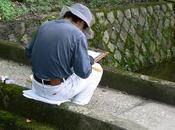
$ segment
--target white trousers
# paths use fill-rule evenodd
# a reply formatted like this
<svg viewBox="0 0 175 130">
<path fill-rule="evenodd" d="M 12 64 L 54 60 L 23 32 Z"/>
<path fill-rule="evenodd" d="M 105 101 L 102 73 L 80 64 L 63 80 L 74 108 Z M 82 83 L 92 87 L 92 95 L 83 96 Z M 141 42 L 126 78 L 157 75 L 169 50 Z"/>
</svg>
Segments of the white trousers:
<svg viewBox="0 0 175 130">
<path fill-rule="evenodd" d="M 100 64 L 96 63 L 92 66 L 92 72 L 88 78 L 84 79 L 81 78 L 75 74 L 72 74 L 72 75 L 68 77 L 68 79 L 63 82 L 59 85 L 55 86 L 45 85 L 40 83 L 35 80 L 33 80 L 32 85 L 32 89 L 37 95 L 45 98 L 50 100 L 59 101 L 64 101 L 62 102 L 69 100 L 77 104 L 82 105 L 88 104 L 92 96 L 100 81 L 102 76 L 103 70 Z"/>
</svg>

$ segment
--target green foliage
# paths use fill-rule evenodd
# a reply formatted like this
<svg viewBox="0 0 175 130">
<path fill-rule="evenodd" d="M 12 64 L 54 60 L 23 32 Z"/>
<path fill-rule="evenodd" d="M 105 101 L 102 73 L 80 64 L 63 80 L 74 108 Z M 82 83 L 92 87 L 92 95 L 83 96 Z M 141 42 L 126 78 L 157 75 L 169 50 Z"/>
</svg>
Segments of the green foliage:
<svg viewBox="0 0 175 130">
<path fill-rule="evenodd" d="M 30 10 L 30 11 L 34 12 L 38 12 L 47 13 L 49 11 L 56 9 L 61 8 L 65 5 L 68 5 L 72 3 L 72 1 L 70 0 L 24 0 L 24 2 L 28 7 Z"/>
<path fill-rule="evenodd" d="M 16 17 L 23 14 L 27 12 L 27 11 L 26 7 L 22 5 L 22 6 L 19 7 L 12 2 L 8 0 L 4 0 L 0 2 L 0 19 L 7 20 L 7 21 L 15 19 Z"/>
<path fill-rule="evenodd" d="M 97 8 L 102 7 L 113 7 L 120 4 L 121 2 L 125 2 L 125 0 L 90 0 L 92 1 L 88 4 L 92 7 L 99 7 Z"/>
</svg>

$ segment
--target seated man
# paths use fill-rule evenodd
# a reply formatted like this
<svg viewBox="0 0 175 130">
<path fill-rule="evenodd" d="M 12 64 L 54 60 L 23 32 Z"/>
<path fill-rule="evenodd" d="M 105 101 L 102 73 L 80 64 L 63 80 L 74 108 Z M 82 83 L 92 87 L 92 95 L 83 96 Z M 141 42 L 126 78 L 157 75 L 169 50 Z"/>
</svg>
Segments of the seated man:
<svg viewBox="0 0 175 130">
<path fill-rule="evenodd" d="M 32 64 L 33 77 L 32 84 L 32 89 L 37 95 L 50 100 L 59 101 L 63 102 L 69 100 L 77 104 L 82 105 L 88 104 L 93 94 L 101 79 L 103 69 L 98 63 L 94 63 L 93 58 L 88 55 L 88 48 L 87 39 L 91 34 L 90 23 L 92 19 L 92 15 L 89 9 L 85 6 L 81 4 L 74 4 L 70 7 L 67 6 L 62 9 L 61 14 L 61 18 L 58 20 L 48 22 L 40 26 L 38 30 L 36 35 L 26 48 L 26 52 L 27 56 L 31 58 Z M 101 70 L 100 72 L 92 69 L 92 65 L 97 68 Z"/>
</svg>

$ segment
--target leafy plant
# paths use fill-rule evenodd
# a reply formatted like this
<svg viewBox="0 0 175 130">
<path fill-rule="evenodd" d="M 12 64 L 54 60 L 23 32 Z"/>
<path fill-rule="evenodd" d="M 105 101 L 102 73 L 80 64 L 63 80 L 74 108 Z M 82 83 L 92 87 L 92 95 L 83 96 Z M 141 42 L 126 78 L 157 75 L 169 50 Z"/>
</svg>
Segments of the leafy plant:
<svg viewBox="0 0 175 130">
<path fill-rule="evenodd" d="M 30 8 L 30 11 L 35 12 L 40 12 L 47 13 L 47 12 L 58 8 L 62 8 L 64 5 L 68 5 L 72 3 L 72 1 L 70 0 L 24 0 L 25 4 Z"/>
<path fill-rule="evenodd" d="M 119 3 L 127 1 L 125 0 L 91 0 L 89 4 L 91 7 L 99 7 L 97 8 L 102 7 L 114 7 L 116 5 L 121 4 Z"/>
<path fill-rule="evenodd" d="M 0 2 L 0 19 L 6 20 L 7 21 L 15 19 L 16 17 L 27 12 L 27 11 L 26 7 L 22 5 L 23 6 L 17 7 L 17 5 L 16 5 L 12 2 L 8 0 L 4 0 Z"/>
</svg>

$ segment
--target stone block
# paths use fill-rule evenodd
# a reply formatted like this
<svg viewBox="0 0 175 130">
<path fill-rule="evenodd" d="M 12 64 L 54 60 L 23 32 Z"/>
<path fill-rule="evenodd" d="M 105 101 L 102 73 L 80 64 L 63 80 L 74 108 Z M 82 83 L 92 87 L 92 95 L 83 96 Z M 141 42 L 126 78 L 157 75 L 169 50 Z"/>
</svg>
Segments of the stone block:
<svg viewBox="0 0 175 130">
<path fill-rule="evenodd" d="M 139 12 L 138 8 L 132 8 L 131 11 L 133 16 L 139 16 Z"/>
<path fill-rule="evenodd" d="M 172 3 L 168 3 L 167 5 L 169 9 L 169 10 L 173 11 L 173 7 Z"/>
<path fill-rule="evenodd" d="M 114 51 L 115 47 L 113 44 L 109 42 L 108 45 L 108 47 L 112 53 Z"/>
<path fill-rule="evenodd" d="M 17 42 L 17 40 L 14 34 L 10 34 L 9 36 L 8 34 L 9 41 L 13 42 Z"/>
<path fill-rule="evenodd" d="M 124 48 L 124 42 L 120 39 L 118 39 L 117 43 L 117 47 L 121 50 L 125 49 Z"/>
<path fill-rule="evenodd" d="M 150 5 L 147 9 L 151 16 L 153 13 L 153 7 L 151 6 Z"/>
<path fill-rule="evenodd" d="M 16 34 L 24 34 L 25 32 L 25 23 L 23 22 L 16 24 L 15 29 L 14 29 Z"/>
<path fill-rule="evenodd" d="M 125 18 L 123 22 L 122 27 L 128 32 L 130 28 L 130 22 Z"/>
<path fill-rule="evenodd" d="M 146 17 L 148 15 L 147 11 L 145 7 L 141 7 L 140 9 L 143 16 Z"/>
<path fill-rule="evenodd" d="M 124 41 L 122 42 L 126 42 L 127 34 L 127 32 L 123 29 L 121 29 L 120 34 L 120 38 Z"/>
<path fill-rule="evenodd" d="M 130 9 L 128 9 L 124 11 L 124 13 L 127 19 L 130 19 L 131 17 L 131 13 Z"/>
<path fill-rule="evenodd" d="M 110 23 L 112 23 L 116 20 L 115 19 L 113 12 L 109 12 L 108 14 L 107 12 L 107 19 L 108 19 Z"/>
<path fill-rule="evenodd" d="M 109 40 L 109 34 L 107 30 L 104 32 L 103 39 L 104 43 L 106 43 L 107 44 Z"/>
<path fill-rule="evenodd" d="M 105 17 L 103 12 L 97 12 L 96 15 L 97 19 L 100 24 L 103 24 L 105 21 Z"/>
<path fill-rule="evenodd" d="M 122 23 L 123 19 L 124 19 L 124 15 L 122 11 L 118 10 L 117 13 L 117 17 L 119 22 Z"/>
<path fill-rule="evenodd" d="M 166 12 L 167 10 L 167 5 L 164 4 L 161 6 L 163 11 Z"/>
<path fill-rule="evenodd" d="M 115 50 L 114 58 L 118 60 L 120 63 L 122 56 L 119 50 Z"/>
<path fill-rule="evenodd" d="M 138 22 L 142 27 L 145 23 L 145 18 L 143 16 L 139 16 Z"/>
</svg>

